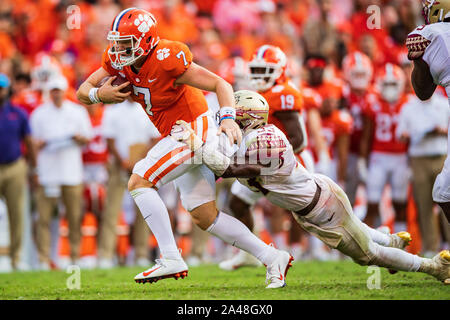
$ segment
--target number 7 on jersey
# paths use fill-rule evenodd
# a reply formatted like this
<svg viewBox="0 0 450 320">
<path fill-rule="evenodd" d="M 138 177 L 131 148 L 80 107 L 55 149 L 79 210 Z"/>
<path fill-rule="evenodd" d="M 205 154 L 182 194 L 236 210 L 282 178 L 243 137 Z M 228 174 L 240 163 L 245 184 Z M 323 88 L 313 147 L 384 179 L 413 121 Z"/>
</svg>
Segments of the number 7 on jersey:
<svg viewBox="0 0 450 320">
<path fill-rule="evenodd" d="M 180 59 L 181 59 L 181 55 L 183 57 L 184 65 L 185 66 L 189 63 L 187 62 L 185 54 L 183 50 L 181 50 L 177 55 L 176 53 L 176 57 Z"/>
<path fill-rule="evenodd" d="M 151 94 L 149 88 L 145 87 L 138 87 L 133 85 L 133 90 L 135 95 L 137 96 L 141 93 L 144 97 L 144 101 L 146 106 L 145 111 L 146 111 L 148 115 L 153 116 L 153 112 L 151 110 L 152 106 L 151 101 Z"/>
</svg>

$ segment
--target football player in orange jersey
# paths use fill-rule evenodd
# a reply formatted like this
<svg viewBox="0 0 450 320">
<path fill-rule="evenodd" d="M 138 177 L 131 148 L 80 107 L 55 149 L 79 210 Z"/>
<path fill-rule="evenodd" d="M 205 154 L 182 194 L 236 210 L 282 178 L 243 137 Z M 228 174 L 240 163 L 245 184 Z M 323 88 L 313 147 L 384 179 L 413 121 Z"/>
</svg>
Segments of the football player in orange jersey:
<svg viewBox="0 0 450 320">
<path fill-rule="evenodd" d="M 378 93 L 376 101 L 369 104 L 363 116 L 363 130 L 361 138 L 360 154 L 363 159 L 369 159 L 366 185 L 367 189 L 368 205 L 365 223 L 373 227 L 376 219 L 379 215 L 379 205 L 385 185 L 390 182 L 393 206 L 396 216 L 396 222 L 395 231 L 405 230 L 406 216 L 407 194 L 409 179 L 409 170 L 407 160 L 407 145 L 396 138 L 395 133 L 398 115 L 402 107 L 408 100 L 408 95 L 404 94 L 405 76 L 400 66 L 388 63 L 380 71 L 376 78 L 376 89 Z"/>
<path fill-rule="evenodd" d="M 304 105 L 304 109 L 306 113 L 305 118 L 307 127 L 308 143 L 308 149 L 312 150 L 314 155 L 317 157 L 317 162 L 314 163 L 314 170 L 321 173 L 329 172 L 331 161 L 326 140 L 322 132 L 322 122 L 319 110 L 323 102 L 322 97 L 314 89 L 306 87 L 303 85 L 301 89 Z"/>
<path fill-rule="evenodd" d="M 242 138 L 241 131 L 235 121 L 234 95 L 231 85 L 215 74 L 194 63 L 192 54 L 187 46 L 182 43 L 159 38 L 157 32 L 157 23 L 152 14 L 142 9 L 129 8 L 122 11 L 114 18 L 108 36 L 110 44 L 103 54 L 102 66 L 90 75 L 77 91 L 78 99 L 87 104 L 102 102 L 107 103 L 119 103 L 129 96 L 142 106 L 163 137 L 134 168 L 128 184 L 129 190 L 156 239 L 162 256 L 154 266 L 136 276 L 135 281 L 140 283 L 153 282 L 170 277 L 186 277 L 188 269 L 176 245 L 167 210 L 156 190 L 162 185 L 178 178 L 177 183 L 183 205 L 191 214 L 194 222 L 201 228 L 229 243 L 251 253 L 268 267 L 267 278 L 270 288 L 285 286 L 284 278 L 279 279 L 280 272 L 286 271 L 291 260 L 290 254 L 267 245 L 250 232 L 247 227 L 238 220 L 222 212 L 217 211 L 215 201 L 215 176 L 202 162 L 201 154 L 197 156 L 184 145 L 171 137 L 173 127 L 176 121 L 183 120 L 189 124 L 206 143 L 227 135 L 231 145 L 236 141 L 239 145 Z M 209 110 L 201 90 L 216 92 L 220 106 L 220 125 L 217 130 L 212 114 Z M 115 77 L 121 77 L 127 81 L 118 86 L 112 86 Z M 120 92 L 131 84 L 132 92 Z M 99 84 L 106 77 L 110 77 L 105 83 L 98 88 Z"/>
<path fill-rule="evenodd" d="M 373 74 L 373 67 L 370 58 L 361 52 L 356 51 L 345 56 L 342 64 L 344 77 L 347 84 L 343 90 L 346 107 L 353 119 L 353 125 L 350 140 L 350 148 L 348 158 L 346 189 L 346 193 L 352 205 L 355 203 L 357 188 L 360 182 L 365 182 L 367 174 L 364 170 L 365 168 L 361 163 L 363 159 L 358 159 L 360 151 L 360 143 L 363 126 L 363 114 L 373 94 L 371 87 Z M 357 169 L 361 166 L 361 170 Z"/>
<path fill-rule="evenodd" d="M 320 96 L 321 100 L 318 108 L 322 122 L 322 131 L 328 146 L 329 155 L 333 160 L 328 172 L 319 172 L 331 177 L 344 189 L 347 176 L 347 161 L 350 141 L 349 136 L 353 123 L 350 115 L 339 107 L 343 104 L 342 87 L 338 79 L 334 81 L 327 80 L 325 76 L 325 71 L 327 67 L 327 61 L 325 57 L 318 55 L 310 55 L 305 60 L 305 69 L 307 73 L 305 87 Z"/>
<path fill-rule="evenodd" d="M 269 45 L 263 45 L 257 49 L 252 59 L 249 63 L 250 73 L 250 84 L 252 88 L 260 93 L 267 101 L 270 107 L 269 112 L 269 118 L 268 122 L 275 125 L 286 134 L 296 153 L 300 153 L 306 147 L 306 133 L 303 119 L 301 113 L 303 106 L 303 100 L 300 91 L 292 81 L 286 76 L 287 58 L 280 48 Z"/>
<path fill-rule="evenodd" d="M 268 122 L 275 125 L 286 134 L 300 162 L 309 170 L 313 171 L 313 161 L 309 151 L 304 151 L 307 143 L 306 130 L 302 115 L 303 101 L 302 95 L 293 82 L 286 75 L 287 57 L 279 47 L 265 44 L 257 49 L 248 65 L 250 74 L 250 87 L 262 95 L 267 101 L 269 105 L 269 113 Z M 252 230 L 254 226 L 253 218 L 250 209 L 264 194 L 256 193 L 236 181 L 232 185 L 231 191 L 232 195 L 229 202 L 230 208 L 236 217 L 243 222 Z M 270 211 L 271 229 L 275 244 L 280 248 L 286 246 L 285 237 L 282 226 L 286 210 L 270 205 Z M 243 266 L 257 266 L 258 262 L 251 256 L 241 250 L 237 255 L 220 263 L 219 267 L 225 270 L 234 270 Z M 296 239 L 300 237 L 300 232 L 297 225 L 293 223 L 293 232 Z"/>
</svg>

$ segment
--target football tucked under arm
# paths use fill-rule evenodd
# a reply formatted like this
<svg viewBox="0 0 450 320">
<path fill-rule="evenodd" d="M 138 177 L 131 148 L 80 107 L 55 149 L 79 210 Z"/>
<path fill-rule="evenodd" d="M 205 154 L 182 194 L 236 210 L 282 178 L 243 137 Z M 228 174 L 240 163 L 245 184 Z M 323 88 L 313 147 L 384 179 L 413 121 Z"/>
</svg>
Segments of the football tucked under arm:
<svg viewBox="0 0 450 320">
<path fill-rule="evenodd" d="M 431 42 L 431 41 L 419 34 L 409 34 L 406 40 L 406 46 L 408 50 L 408 59 L 411 60 L 416 60 L 421 58 L 424 54 L 426 49 Z"/>
</svg>

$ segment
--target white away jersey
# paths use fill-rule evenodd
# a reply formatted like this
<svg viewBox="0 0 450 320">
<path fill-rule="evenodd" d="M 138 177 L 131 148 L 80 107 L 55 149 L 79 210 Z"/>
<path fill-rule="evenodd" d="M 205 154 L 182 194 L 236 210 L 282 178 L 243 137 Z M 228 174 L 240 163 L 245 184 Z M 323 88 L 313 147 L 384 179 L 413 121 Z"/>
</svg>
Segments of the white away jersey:
<svg viewBox="0 0 450 320">
<path fill-rule="evenodd" d="M 426 48 L 422 59 L 427 63 L 435 83 L 446 88 L 447 94 L 450 99 L 450 23 L 446 22 L 441 22 L 417 27 L 414 31 L 411 32 L 409 36 L 416 35 L 420 35 L 430 41 L 430 42 Z"/>
<path fill-rule="evenodd" d="M 258 129 L 252 130 L 248 133 L 244 135 L 241 145 L 236 153 L 237 161 L 244 159 L 250 159 L 250 161 L 256 157 L 263 163 L 270 160 L 270 166 L 264 169 L 261 176 L 254 178 L 247 179 L 239 178 L 239 182 L 253 190 L 262 192 L 271 203 L 292 211 L 297 211 L 302 209 L 308 205 L 313 199 L 316 189 L 314 178 L 302 165 L 298 163 L 288 140 L 284 133 L 274 125 L 269 124 Z M 279 150 L 285 147 L 285 151 L 280 154 Z"/>
</svg>

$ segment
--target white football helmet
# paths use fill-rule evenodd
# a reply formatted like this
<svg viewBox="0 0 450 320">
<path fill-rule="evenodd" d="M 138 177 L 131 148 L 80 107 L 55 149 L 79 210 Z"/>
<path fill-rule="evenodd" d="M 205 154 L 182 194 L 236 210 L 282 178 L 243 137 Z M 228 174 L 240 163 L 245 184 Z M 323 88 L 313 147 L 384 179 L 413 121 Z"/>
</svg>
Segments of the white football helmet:
<svg viewBox="0 0 450 320">
<path fill-rule="evenodd" d="M 264 45 L 257 49 L 252 59 L 249 63 L 250 73 L 250 84 L 254 90 L 260 91 L 265 91 L 269 89 L 274 85 L 276 81 L 285 75 L 287 60 L 286 56 L 280 48 L 272 45 Z"/>
<path fill-rule="evenodd" d="M 359 90 L 366 90 L 369 86 L 371 82 L 373 74 L 373 70 L 372 63 L 369 57 L 363 53 L 357 51 L 346 55 L 343 61 L 343 68 L 344 76 L 346 80 L 349 84 L 351 88 Z"/>
<path fill-rule="evenodd" d="M 405 87 L 405 75 L 403 71 L 399 66 L 389 63 L 387 63 L 384 67 L 379 73 L 377 77 L 376 84 L 377 90 L 380 94 L 382 98 L 386 101 L 390 103 L 394 103 L 398 101 L 404 93 Z"/>
</svg>

